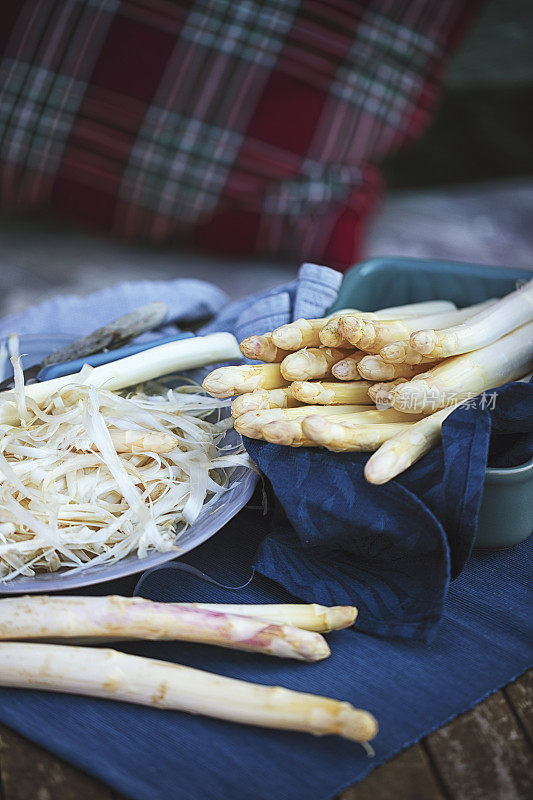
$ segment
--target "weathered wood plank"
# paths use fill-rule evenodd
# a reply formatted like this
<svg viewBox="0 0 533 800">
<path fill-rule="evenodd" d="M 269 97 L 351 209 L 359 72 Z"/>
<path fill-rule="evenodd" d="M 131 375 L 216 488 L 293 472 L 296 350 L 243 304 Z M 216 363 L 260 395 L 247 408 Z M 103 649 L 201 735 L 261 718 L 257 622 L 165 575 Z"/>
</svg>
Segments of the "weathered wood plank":
<svg viewBox="0 0 533 800">
<path fill-rule="evenodd" d="M 0 724 L 0 770 L 2 793 L 2 800 L 113 800 L 113 794 L 110 789 L 98 781 L 66 763 L 4 726 Z"/>
<path fill-rule="evenodd" d="M 505 688 L 504 692 L 507 698 L 520 721 L 529 739 L 530 745 L 533 743 L 533 669 Z"/>
<path fill-rule="evenodd" d="M 533 771 L 532 751 L 513 714 L 504 694 L 500 691 L 469 712 L 462 715 L 428 737 L 425 741 L 444 786 L 454 800 L 531 800 L 533 789 L 532 777 Z"/>
<path fill-rule="evenodd" d="M 444 796 L 439 789 L 438 784 L 426 754 L 420 744 L 415 744 L 375 770 L 360 783 L 346 790 L 340 795 L 339 800 L 397 800 L 401 798 L 408 800 L 443 800 Z"/>
</svg>

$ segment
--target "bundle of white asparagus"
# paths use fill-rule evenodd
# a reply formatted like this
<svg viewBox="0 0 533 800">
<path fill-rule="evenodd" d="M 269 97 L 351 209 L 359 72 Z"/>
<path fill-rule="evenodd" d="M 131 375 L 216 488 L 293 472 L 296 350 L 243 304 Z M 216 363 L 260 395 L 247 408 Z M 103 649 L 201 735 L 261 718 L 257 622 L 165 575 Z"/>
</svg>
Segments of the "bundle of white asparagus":
<svg viewBox="0 0 533 800">
<path fill-rule="evenodd" d="M 245 339 L 240 345 L 243 355 L 266 364 L 219 368 L 206 377 L 203 385 L 207 392 L 219 398 L 236 396 L 231 405 L 235 428 L 244 435 L 283 445 L 298 446 L 321 446 L 333 451 L 375 451 L 366 464 L 365 477 L 371 483 L 385 483 L 409 467 L 439 441 L 442 422 L 458 404 L 494 389 L 509 381 L 521 379 L 533 369 L 533 279 L 507 296 L 460 309 L 447 301 L 434 301 L 384 309 L 371 313 L 349 309 L 324 318 L 294 321 L 271 332 Z"/>
<path fill-rule="evenodd" d="M 377 734 L 377 722 L 370 713 L 353 707 L 349 703 L 272 686 L 257 685 L 220 676 L 172 663 L 128 655 L 116 650 L 79 646 L 80 640 L 87 644 L 100 644 L 105 641 L 135 639 L 197 642 L 312 662 L 327 657 L 331 652 L 321 633 L 345 628 L 353 624 L 358 611 L 353 607 L 325 607 L 314 605 L 237 605 L 157 603 L 139 598 L 110 597 L 55 597 L 39 596 L 0 600 L 0 686 L 57 691 L 106 698 L 166 709 L 179 710 L 257 726 L 308 732 L 317 735 L 336 734 L 364 744 Z"/>
</svg>

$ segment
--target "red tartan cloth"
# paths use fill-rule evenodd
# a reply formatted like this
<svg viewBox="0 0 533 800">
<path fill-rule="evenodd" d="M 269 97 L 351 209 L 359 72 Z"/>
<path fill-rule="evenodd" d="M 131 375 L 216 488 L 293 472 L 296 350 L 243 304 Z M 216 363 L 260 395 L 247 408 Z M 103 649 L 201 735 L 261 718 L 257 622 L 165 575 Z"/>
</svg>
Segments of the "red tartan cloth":
<svg viewBox="0 0 533 800">
<path fill-rule="evenodd" d="M 183 241 L 229 254 L 255 254 L 316 261 L 343 268 L 355 261 L 362 233 L 380 190 L 379 161 L 424 130 L 434 103 L 443 61 L 478 3 L 461 0 L 260 0 L 200 0 L 184 2 L 153 0 L 3 0 L 0 9 L 0 201 L 6 209 L 44 209 L 94 225 L 117 237 L 154 242 Z"/>
</svg>

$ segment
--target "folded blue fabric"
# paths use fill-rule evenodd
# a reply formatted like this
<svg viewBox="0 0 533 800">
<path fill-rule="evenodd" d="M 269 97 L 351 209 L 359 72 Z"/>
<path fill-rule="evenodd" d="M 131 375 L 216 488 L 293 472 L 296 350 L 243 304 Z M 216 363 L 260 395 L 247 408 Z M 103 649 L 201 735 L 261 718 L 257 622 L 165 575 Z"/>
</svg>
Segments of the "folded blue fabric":
<svg viewBox="0 0 533 800">
<path fill-rule="evenodd" d="M 497 432 L 498 464 L 523 463 L 533 456 L 533 384 L 511 383 L 497 391 L 489 406 L 482 398 L 456 410 L 443 425 L 442 444 L 401 475 L 383 486 L 372 486 L 364 479 L 363 470 L 368 454 L 332 453 L 314 448 L 292 449 L 246 438 L 245 447 L 271 483 L 275 495 L 291 524 L 287 524 L 278 511 L 254 561 L 258 570 L 304 600 L 328 604 L 356 604 L 360 609 L 359 629 L 383 636 L 429 639 L 435 635 L 451 580 L 458 576 L 472 550 L 488 455 L 491 422 Z"/>
<path fill-rule="evenodd" d="M 388 640 L 363 634 L 358 627 L 327 635 L 333 653 L 328 660 L 309 664 L 184 643 L 141 643 L 119 646 L 129 652 L 168 660 L 237 678 L 335 697 L 375 713 L 381 729 L 373 743 L 377 757 L 369 759 L 360 746 L 334 737 L 315 738 L 309 735 L 259 729 L 191 715 L 101 700 L 22 690 L 0 690 L 0 720 L 101 779 L 132 800 L 328 800 L 363 777 L 375 767 L 525 671 L 533 660 L 530 573 L 533 539 L 504 552 L 475 552 L 459 578 L 451 584 L 437 638 L 430 644 L 412 640 Z M 255 550 L 270 530 L 259 510 L 246 509 L 206 544 L 187 555 L 186 562 L 230 586 L 242 584 L 250 578 Z M 279 585 L 257 574 L 246 588 L 236 591 L 220 589 L 170 565 L 147 575 L 139 587 L 140 595 L 157 600 L 253 603 L 293 602 L 294 598 Z M 95 586 L 100 595 L 113 591 L 131 593 L 133 585 Z"/>
<path fill-rule="evenodd" d="M 166 302 L 168 309 L 167 324 L 161 327 L 158 332 L 148 332 L 135 341 L 161 337 L 162 332 L 175 333 L 175 325 L 211 316 L 228 306 L 228 297 L 221 289 L 207 282 L 193 279 L 123 282 L 83 297 L 75 295 L 66 295 L 54 297 L 36 306 L 0 319 L 0 337 L 15 333 L 21 335 L 29 334 L 70 335 L 77 337 L 91 333 L 97 328 L 146 303 L 155 302 Z"/>
</svg>

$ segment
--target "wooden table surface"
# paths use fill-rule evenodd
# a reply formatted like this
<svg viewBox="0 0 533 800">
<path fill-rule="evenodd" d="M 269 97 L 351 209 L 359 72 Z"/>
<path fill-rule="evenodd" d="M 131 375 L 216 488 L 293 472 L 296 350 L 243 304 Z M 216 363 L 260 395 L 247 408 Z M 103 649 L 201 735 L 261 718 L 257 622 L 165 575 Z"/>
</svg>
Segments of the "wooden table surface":
<svg viewBox="0 0 533 800">
<path fill-rule="evenodd" d="M 533 796 L 533 670 L 467 712 L 373 771 L 364 781 L 345 791 L 337 800 L 531 800 Z M 100 782 L 64 762 L 0 724 L 0 800 L 126 800 Z M 181 800 L 178 794 L 166 800 Z M 245 795 L 234 800 L 249 800 Z"/>
</svg>

